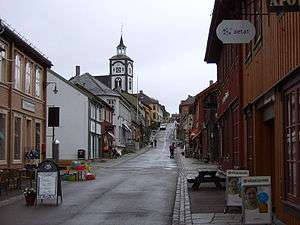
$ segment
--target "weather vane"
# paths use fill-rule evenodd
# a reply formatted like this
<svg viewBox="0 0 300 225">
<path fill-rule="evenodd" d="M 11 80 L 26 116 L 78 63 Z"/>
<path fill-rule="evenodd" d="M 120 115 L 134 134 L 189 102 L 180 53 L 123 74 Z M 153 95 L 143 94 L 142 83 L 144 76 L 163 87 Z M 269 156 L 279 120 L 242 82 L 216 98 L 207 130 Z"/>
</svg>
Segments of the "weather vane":
<svg viewBox="0 0 300 225">
<path fill-rule="evenodd" d="M 121 37 L 123 34 L 123 23 L 121 23 Z"/>
</svg>

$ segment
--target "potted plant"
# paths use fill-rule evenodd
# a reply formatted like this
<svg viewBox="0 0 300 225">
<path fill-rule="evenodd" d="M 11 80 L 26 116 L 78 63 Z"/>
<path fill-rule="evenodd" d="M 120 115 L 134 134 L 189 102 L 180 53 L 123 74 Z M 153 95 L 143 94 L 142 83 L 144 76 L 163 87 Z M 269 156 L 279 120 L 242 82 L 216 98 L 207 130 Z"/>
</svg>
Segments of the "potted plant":
<svg viewBox="0 0 300 225">
<path fill-rule="evenodd" d="M 25 198 L 27 207 L 28 206 L 33 206 L 35 202 L 36 198 L 36 194 L 37 194 L 35 189 L 33 188 L 25 188 L 24 193 L 23 191 Z"/>
</svg>

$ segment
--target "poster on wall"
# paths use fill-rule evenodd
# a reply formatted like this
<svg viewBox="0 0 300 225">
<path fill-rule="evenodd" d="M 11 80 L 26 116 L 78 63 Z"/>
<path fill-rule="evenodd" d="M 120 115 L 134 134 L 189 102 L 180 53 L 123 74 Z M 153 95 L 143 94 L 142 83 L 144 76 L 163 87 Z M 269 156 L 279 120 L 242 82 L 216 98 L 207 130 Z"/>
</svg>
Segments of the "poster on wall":
<svg viewBox="0 0 300 225">
<path fill-rule="evenodd" d="M 272 214 L 271 191 L 271 176 L 258 176 L 256 177 L 251 177 L 241 178 L 242 193 L 242 197 L 243 217 L 245 225 L 262 224 L 272 224 Z"/>
<path fill-rule="evenodd" d="M 242 206 L 241 187 L 241 178 L 244 177 L 248 177 L 249 175 L 249 171 L 247 170 L 227 170 L 226 173 L 226 206 L 230 207 L 233 206 Z"/>
</svg>

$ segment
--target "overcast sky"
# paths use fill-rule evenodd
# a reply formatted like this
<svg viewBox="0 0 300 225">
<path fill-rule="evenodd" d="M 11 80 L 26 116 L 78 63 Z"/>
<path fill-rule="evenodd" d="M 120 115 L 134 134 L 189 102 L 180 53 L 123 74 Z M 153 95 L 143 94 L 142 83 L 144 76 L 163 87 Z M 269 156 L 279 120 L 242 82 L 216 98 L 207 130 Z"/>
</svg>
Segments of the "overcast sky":
<svg viewBox="0 0 300 225">
<path fill-rule="evenodd" d="M 68 79 L 75 74 L 75 65 L 81 65 L 81 72 L 89 72 L 96 75 L 105 75 L 109 73 L 109 58 L 116 54 L 116 48 L 120 38 L 121 24 L 124 24 L 123 35 L 124 42 L 127 47 L 127 55 L 134 60 L 135 79 L 138 75 L 139 85 L 139 90 L 143 90 L 147 94 L 159 100 L 161 104 L 164 104 L 171 113 L 177 112 L 180 101 L 186 98 L 188 94 L 195 95 L 208 86 L 210 80 L 216 80 L 216 72 L 215 65 L 209 65 L 204 62 L 204 56 L 214 0 L 69 0 L 0 0 L 0 16 L 4 19 L 49 57 L 54 65 L 53 70 Z"/>
</svg>

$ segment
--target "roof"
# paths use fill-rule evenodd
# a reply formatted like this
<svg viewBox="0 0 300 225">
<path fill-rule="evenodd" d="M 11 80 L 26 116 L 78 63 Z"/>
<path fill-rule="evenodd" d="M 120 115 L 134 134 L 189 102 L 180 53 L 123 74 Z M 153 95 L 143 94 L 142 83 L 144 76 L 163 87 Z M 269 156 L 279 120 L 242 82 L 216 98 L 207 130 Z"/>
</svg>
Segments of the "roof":
<svg viewBox="0 0 300 225">
<path fill-rule="evenodd" d="M 109 75 L 101 75 L 99 76 L 92 76 L 95 78 L 101 82 L 101 83 L 106 85 L 108 87 L 112 86 L 110 84 L 110 79 Z"/>
<path fill-rule="evenodd" d="M 122 48 L 126 47 L 123 42 L 123 39 L 121 34 L 120 42 L 118 46 L 116 47 L 118 48 Z"/>
<path fill-rule="evenodd" d="M 210 85 L 210 86 L 203 90 L 195 96 L 195 99 L 203 96 L 205 97 L 207 95 L 215 91 L 218 91 L 217 87 L 218 83 L 219 82 L 216 82 Z"/>
<path fill-rule="evenodd" d="M 79 84 L 88 90 L 95 95 L 100 96 L 111 96 L 120 97 L 120 94 L 112 90 L 88 73 L 84 73 L 84 74 L 77 76 L 74 77 L 70 79 L 71 82 Z"/>
<path fill-rule="evenodd" d="M 1 23 L 4 28 L 4 31 L 0 33 L 0 36 L 8 40 L 13 40 L 16 46 L 17 47 L 25 53 L 35 61 L 41 64 L 45 65 L 49 68 L 53 65 L 51 61 L 42 53 L 35 47 L 30 43 L 23 37 L 13 29 L 10 25 L 5 22 L 0 18 Z"/>
<path fill-rule="evenodd" d="M 142 103 L 147 105 L 152 104 L 159 104 L 159 101 L 148 96 L 141 91 L 142 92 L 138 93 L 138 97 Z"/>
<path fill-rule="evenodd" d="M 116 55 L 110 58 L 110 60 L 114 60 L 118 59 L 123 60 L 121 59 L 128 60 L 129 60 L 133 62 L 133 60 L 129 57 L 128 56 L 123 54 L 118 54 L 120 55 Z"/>
<path fill-rule="evenodd" d="M 52 70 L 49 69 L 48 72 L 49 72 L 54 76 L 64 82 L 68 85 L 72 87 L 78 91 L 82 94 L 86 96 L 91 99 L 95 99 L 108 107 L 112 109 L 112 107 L 105 101 L 99 97 L 95 95 L 88 90 L 82 86 L 76 83 L 74 83 L 65 79 L 65 78 L 60 75 Z"/>
<path fill-rule="evenodd" d="M 193 104 L 195 100 L 195 96 L 188 95 L 188 98 L 186 100 L 182 100 L 180 104 L 181 106 L 186 105 L 192 105 Z"/>
</svg>

